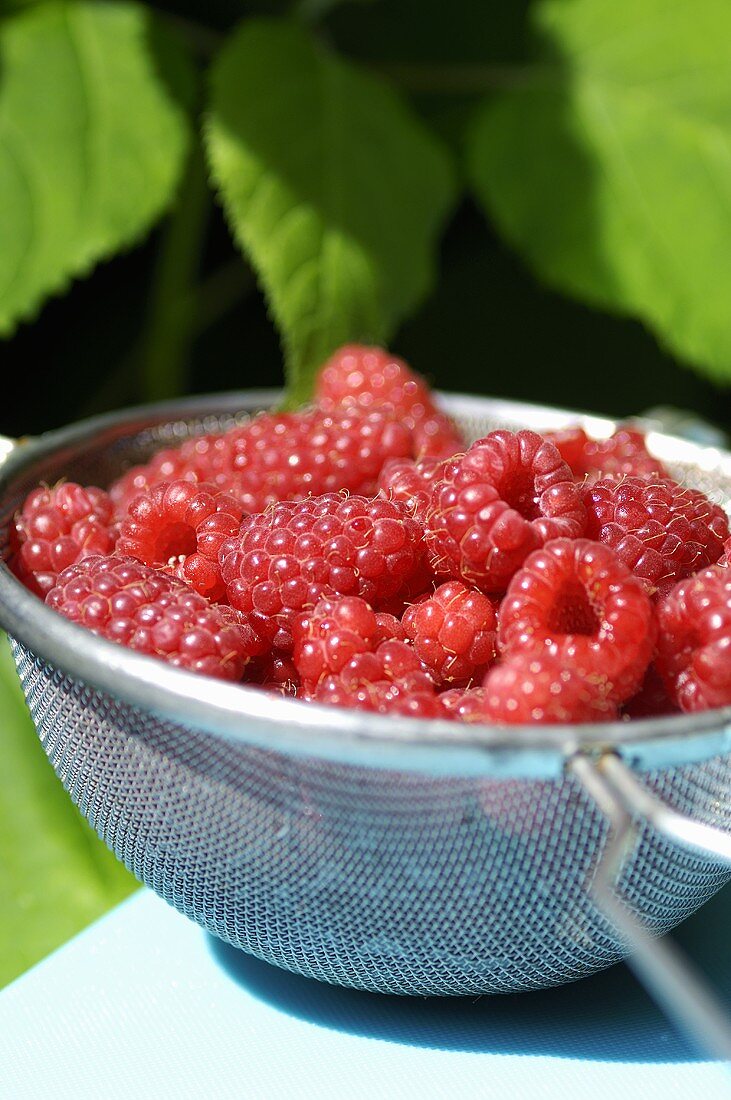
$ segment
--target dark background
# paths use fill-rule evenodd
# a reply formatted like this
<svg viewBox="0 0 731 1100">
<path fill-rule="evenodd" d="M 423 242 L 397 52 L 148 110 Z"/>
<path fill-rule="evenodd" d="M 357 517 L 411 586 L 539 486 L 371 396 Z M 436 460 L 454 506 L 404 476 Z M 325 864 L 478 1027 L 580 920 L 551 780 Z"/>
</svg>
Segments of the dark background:
<svg viewBox="0 0 731 1100">
<path fill-rule="evenodd" d="M 719 390 L 667 355 L 640 323 L 596 312 L 542 287 L 494 233 L 474 204 L 465 198 L 442 240 L 438 280 L 432 295 L 394 337 L 391 347 L 443 388 L 556 404 L 625 416 L 662 403 L 686 407 L 726 427 L 731 427 L 731 391 Z M 23 325 L 3 348 L 6 377 L 19 381 L 2 409 L 0 431 L 12 435 L 36 433 L 88 414 L 142 401 L 145 394 L 142 365 L 150 293 L 163 223 L 142 246 L 99 267 L 91 277 L 74 285 L 66 297 L 50 301 L 34 323 Z M 397 63 L 439 67 L 477 64 L 519 64 L 530 58 L 529 0 L 497 0 L 489 4 L 452 0 L 447 18 L 442 0 L 363 0 L 339 5 L 317 20 L 320 33 L 345 54 L 376 67 Z M 252 274 L 247 275 L 217 209 L 211 207 L 199 275 L 203 283 L 213 274 L 229 271 L 228 289 L 213 293 L 213 314 L 220 314 L 192 344 L 183 390 L 201 392 L 277 384 L 282 381 L 282 361 L 277 337 Z M 280 11 L 288 5 L 277 2 L 240 3 L 235 0 L 182 1 L 155 5 L 168 17 L 184 21 L 184 31 L 204 70 L 212 46 L 208 39 L 249 13 Z M 411 97 L 416 107 L 456 149 L 464 121 L 478 95 L 418 94 Z M 318 10 L 332 6 L 319 0 Z"/>
</svg>

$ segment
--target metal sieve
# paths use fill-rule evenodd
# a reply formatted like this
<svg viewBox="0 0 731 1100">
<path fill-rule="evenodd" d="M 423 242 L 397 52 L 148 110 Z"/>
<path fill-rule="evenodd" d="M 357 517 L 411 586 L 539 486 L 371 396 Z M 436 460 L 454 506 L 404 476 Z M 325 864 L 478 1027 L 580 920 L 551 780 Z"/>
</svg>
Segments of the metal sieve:
<svg viewBox="0 0 731 1100">
<path fill-rule="evenodd" d="M 51 612 L 4 568 L 0 568 L 0 623 L 8 630 L 25 696 L 46 753 L 74 801 L 102 838 L 139 879 L 212 934 L 273 964 L 334 984 L 386 993 L 474 995 L 536 989 L 575 980 L 630 955 L 656 997 L 717 1052 L 731 1058 L 731 1033 L 717 1004 L 667 942 L 655 939 L 697 909 L 731 877 L 731 710 L 609 725 L 505 729 L 419 721 L 325 708 L 199 677 L 106 642 Z M 8 447 L 0 475 L 0 526 L 4 548 L 11 516 L 33 485 L 65 478 L 103 485 L 159 448 L 194 434 L 221 429 L 274 402 L 278 394 L 261 391 L 181 401 L 102 417 Z M 549 429 L 580 421 L 597 437 L 611 433 L 612 421 L 568 412 L 472 397 L 448 396 L 442 401 L 473 439 L 498 426 Z M 648 443 L 678 477 L 730 505 L 731 454 L 652 431 Z"/>
</svg>

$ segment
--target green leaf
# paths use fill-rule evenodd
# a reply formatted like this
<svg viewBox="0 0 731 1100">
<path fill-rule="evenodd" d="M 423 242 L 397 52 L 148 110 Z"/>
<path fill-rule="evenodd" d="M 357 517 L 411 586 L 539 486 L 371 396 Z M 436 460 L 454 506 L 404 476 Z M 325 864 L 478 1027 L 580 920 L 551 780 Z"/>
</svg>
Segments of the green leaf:
<svg viewBox="0 0 731 1100">
<path fill-rule="evenodd" d="M 211 113 L 206 130 L 211 170 L 236 238 L 258 272 L 283 340 L 288 369 L 291 401 L 309 397 L 314 370 L 335 347 L 348 340 L 387 341 L 399 321 L 427 294 L 433 278 L 435 241 L 455 193 L 448 155 L 388 86 L 324 51 L 302 28 L 270 20 L 245 23 L 225 46 L 213 69 Z"/>
<path fill-rule="evenodd" d="M 32 316 L 47 295 L 63 290 L 71 278 L 86 273 L 97 261 L 138 240 L 172 201 L 189 142 L 189 125 L 185 110 L 172 93 L 193 80 L 176 41 L 152 33 L 151 17 L 144 8 L 131 3 L 58 2 L 36 5 L 0 24 L 0 201 L 0 334 L 10 334 L 18 321 Z"/>
<path fill-rule="evenodd" d="M 719 381 L 731 382 L 731 263 L 731 68 L 728 42 L 731 38 L 731 6 L 724 0 L 614 0 L 543 0 L 533 11 L 543 50 L 532 80 L 499 93 L 481 107 L 469 144 L 470 171 L 476 193 L 505 235 L 543 280 L 592 304 L 642 319 L 674 353 Z"/>
<path fill-rule="evenodd" d="M 129 894 L 138 884 L 84 822 L 56 777 L 42 749 L 26 707 L 5 636 L 0 638 L 0 813 L 0 988 Z"/>
</svg>

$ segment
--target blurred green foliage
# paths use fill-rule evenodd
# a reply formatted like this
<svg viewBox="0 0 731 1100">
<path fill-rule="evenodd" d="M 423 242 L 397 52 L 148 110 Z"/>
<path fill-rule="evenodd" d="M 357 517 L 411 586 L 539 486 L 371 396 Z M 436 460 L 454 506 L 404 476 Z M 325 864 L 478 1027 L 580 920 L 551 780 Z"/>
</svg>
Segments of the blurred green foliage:
<svg viewBox="0 0 731 1100">
<path fill-rule="evenodd" d="M 0 988 L 127 895 L 138 885 L 95 835 L 69 799 L 44 754 L 26 707 L 5 637 L 0 638 L 0 699 L 2 763 L 0 770 L 0 966 Z"/>
<path fill-rule="evenodd" d="M 281 0 L 0 0 L 0 320 L 6 373 L 33 380 L 31 399 L 2 404 L 0 430 L 15 435 L 41 431 L 92 412 L 181 393 L 281 383 L 285 359 L 291 392 L 306 398 L 313 369 L 330 348 L 346 339 L 385 340 L 442 386 L 627 415 L 657 403 L 683 405 L 731 427 L 731 343 L 725 308 L 731 296 L 731 10 L 723 0 L 616 0 L 496 0 L 488 4 L 462 0 Z M 44 758 L 3 653 L 0 698 L 3 768 L 0 786 L 0 983 L 14 976 L 134 887 L 74 810 Z"/>
</svg>

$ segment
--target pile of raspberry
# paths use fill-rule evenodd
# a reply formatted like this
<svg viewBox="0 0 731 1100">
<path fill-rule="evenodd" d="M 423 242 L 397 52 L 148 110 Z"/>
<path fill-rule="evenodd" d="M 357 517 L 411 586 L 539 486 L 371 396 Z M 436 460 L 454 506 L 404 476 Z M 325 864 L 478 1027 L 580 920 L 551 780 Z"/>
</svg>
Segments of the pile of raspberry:
<svg viewBox="0 0 731 1100">
<path fill-rule="evenodd" d="M 648 449 L 640 431 L 622 427 L 608 439 L 593 440 L 579 427 L 553 433 L 497 430 L 470 445 L 437 403 L 426 382 L 402 360 L 381 349 L 352 345 L 338 350 L 319 373 L 313 404 L 302 412 L 264 413 L 225 432 L 192 438 L 127 471 L 107 490 L 67 482 L 33 490 L 14 519 L 10 565 L 19 579 L 60 614 L 109 640 L 194 672 L 321 704 L 410 717 L 499 724 L 588 723 L 731 706 L 731 538 L 725 510 L 696 489 L 677 483 Z"/>
</svg>

